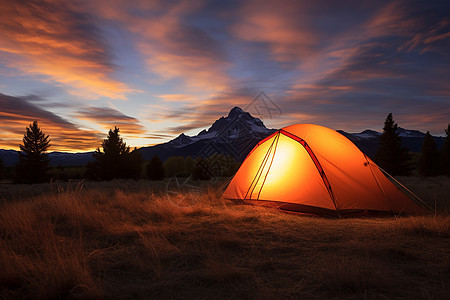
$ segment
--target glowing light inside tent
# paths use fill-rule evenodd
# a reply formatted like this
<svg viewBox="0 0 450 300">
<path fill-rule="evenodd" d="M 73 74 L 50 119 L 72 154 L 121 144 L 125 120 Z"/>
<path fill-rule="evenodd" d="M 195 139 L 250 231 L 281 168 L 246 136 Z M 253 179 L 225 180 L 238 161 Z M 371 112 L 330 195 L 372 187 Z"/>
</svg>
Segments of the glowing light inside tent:
<svg viewBox="0 0 450 300">
<path fill-rule="evenodd" d="M 368 160 L 354 144 L 336 131 L 320 126 L 309 124 L 298 124 L 284 128 L 255 147 L 243 163 L 224 193 L 225 197 L 231 199 L 256 200 L 264 200 L 326 209 L 344 211 L 351 211 L 366 210 L 396 212 L 416 212 L 420 210 L 410 199 L 393 185 L 371 161 L 372 168 L 367 165 Z"/>
<path fill-rule="evenodd" d="M 316 167 L 304 147 L 294 140 L 282 134 L 276 135 L 266 141 L 253 151 L 251 158 L 246 160 L 241 167 L 234 182 L 238 182 L 242 183 L 233 187 L 234 183 L 228 188 L 236 193 L 243 199 L 280 201 L 277 199 L 284 199 L 289 201 L 298 202 L 300 198 L 305 205 L 317 203 L 317 199 L 322 199 L 323 207 L 332 209 L 334 207 L 327 190 L 322 183 L 322 179 Z M 294 189 L 298 191 L 295 194 L 291 192 Z M 301 185 L 301 189 L 297 188 Z"/>
</svg>

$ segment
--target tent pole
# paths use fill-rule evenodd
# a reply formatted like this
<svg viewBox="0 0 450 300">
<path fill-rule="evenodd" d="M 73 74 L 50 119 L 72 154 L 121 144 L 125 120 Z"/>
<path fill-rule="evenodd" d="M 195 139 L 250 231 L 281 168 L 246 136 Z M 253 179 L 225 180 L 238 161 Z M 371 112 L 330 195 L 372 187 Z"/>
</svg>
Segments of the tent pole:
<svg viewBox="0 0 450 300">
<path fill-rule="evenodd" d="M 244 195 L 244 200 L 247 199 L 248 194 L 250 198 L 251 201 L 251 196 L 261 176 L 263 171 L 271 152 L 275 141 L 279 135 L 279 131 L 275 136 L 275 137 L 265 155 L 263 161 L 255 175 L 250 186 L 249 187 L 245 196 Z M 256 179 L 256 183 L 255 181 Z M 250 191 L 250 195 L 249 194 Z"/>
<path fill-rule="evenodd" d="M 264 178 L 256 200 L 259 200 L 260 194 L 264 185 L 269 172 L 273 162 L 275 156 L 278 143 L 280 134 L 279 136 L 279 133 L 276 138 L 276 140 L 273 152 L 272 158 L 267 171 Z"/>
<path fill-rule="evenodd" d="M 315 155 L 313 151 L 306 142 L 306 141 L 299 137 L 293 134 L 282 129 L 280 129 L 280 132 L 286 136 L 300 143 L 305 149 L 313 161 L 321 177 L 324 184 L 327 189 L 331 199 L 333 203 L 339 218 L 342 218 L 342 216 L 339 209 L 337 205 L 335 196 L 332 190 L 331 185 L 328 180 L 324 171 L 319 161 Z"/>
</svg>

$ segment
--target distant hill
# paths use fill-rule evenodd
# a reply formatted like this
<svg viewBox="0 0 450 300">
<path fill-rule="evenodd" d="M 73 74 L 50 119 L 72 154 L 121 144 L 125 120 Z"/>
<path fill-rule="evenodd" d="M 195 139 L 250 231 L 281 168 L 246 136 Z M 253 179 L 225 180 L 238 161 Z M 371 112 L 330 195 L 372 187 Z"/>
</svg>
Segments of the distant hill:
<svg viewBox="0 0 450 300">
<path fill-rule="evenodd" d="M 148 147 L 142 147 L 141 151 L 145 160 L 149 160 L 154 155 L 158 155 L 163 161 L 172 156 L 181 156 L 185 157 L 189 156 L 196 157 L 200 155 L 204 156 L 208 156 L 215 152 L 222 153 L 233 156 L 236 160 L 241 161 L 245 158 L 252 148 L 262 139 L 276 131 L 275 129 L 268 129 L 260 119 L 252 116 L 237 106 L 230 110 L 227 116 L 223 116 L 214 122 L 209 129 L 205 130 L 194 136 L 188 136 L 183 133 L 174 139 L 168 142 Z M 378 147 L 379 137 L 382 133 L 371 130 L 365 130 L 360 133 L 348 133 L 341 130 L 336 130 L 340 133 L 347 137 L 360 149 L 369 156 L 373 157 Z M 59 152 L 51 152 L 49 155 L 52 165 L 73 166 L 84 165 L 93 160 L 92 155 L 93 152 L 71 153 Z M 407 130 L 399 127 L 400 136 L 402 137 L 402 144 L 413 152 L 420 152 L 425 133 L 415 130 Z M 0 154 L 6 166 L 13 166 L 17 161 L 17 150 L 0 150 Z M 442 147 L 444 141 L 444 137 L 434 137 L 438 148 Z"/>
<path fill-rule="evenodd" d="M 93 152 L 69 153 L 65 152 L 50 152 L 49 155 L 51 165 L 59 166 L 57 165 L 66 166 L 77 166 L 84 165 L 88 162 L 93 160 L 92 155 Z M 17 151 L 13 150 L 4 150 L 0 149 L 0 155 L 3 159 L 5 166 L 12 166 L 16 164 L 18 160 L 18 156 Z"/>
<path fill-rule="evenodd" d="M 376 131 L 370 130 L 365 130 L 360 133 L 348 133 L 341 130 L 336 130 L 345 136 L 349 139 L 363 152 L 370 157 L 374 156 L 378 148 L 379 140 L 381 133 Z M 398 129 L 401 140 L 403 146 L 407 148 L 412 152 L 421 152 L 422 143 L 426 133 L 421 132 L 417 130 L 407 130 L 400 127 Z M 439 150 L 442 147 L 445 139 L 444 137 L 433 137 Z"/>
</svg>

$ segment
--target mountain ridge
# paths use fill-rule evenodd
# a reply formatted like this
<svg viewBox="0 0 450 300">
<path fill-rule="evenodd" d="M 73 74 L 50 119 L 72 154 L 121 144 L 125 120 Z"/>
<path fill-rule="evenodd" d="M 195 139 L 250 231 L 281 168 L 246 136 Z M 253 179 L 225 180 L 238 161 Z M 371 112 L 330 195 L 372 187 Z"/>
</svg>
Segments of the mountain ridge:
<svg viewBox="0 0 450 300">
<path fill-rule="evenodd" d="M 185 157 L 189 156 L 196 157 L 200 155 L 207 156 L 215 152 L 219 152 L 224 154 L 233 156 L 236 160 L 242 161 L 253 147 L 262 139 L 276 131 L 276 129 L 268 129 L 260 119 L 255 117 L 238 107 L 233 107 L 229 112 L 227 116 L 222 116 L 218 119 L 207 129 L 200 131 L 197 135 L 191 136 L 182 133 L 170 141 L 152 146 L 139 148 L 145 160 L 149 160 L 154 155 L 158 155 L 163 161 L 172 156 L 181 156 Z M 382 133 L 369 129 L 367 129 L 359 133 L 349 133 L 342 130 L 336 130 L 347 137 L 362 151 L 368 155 L 373 157 L 378 146 L 379 137 Z M 92 155 L 93 151 L 88 152 L 71 153 L 63 152 L 50 152 L 49 155 L 51 165 L 74 166 L 84 165 L 93 160 Z M 416 130 L 410 130 L 399 127 L 399 134 L 402 138 L 402 144 L 413 152 L 420 152 L 422 143 L 426 134 Z M 0 150 L 0 156 L 6 166 L 13 166 L 17 161 L 17 150 Z M 438 148 L 442 147 L 444 137 L 434 137 Z"/>
</svg>

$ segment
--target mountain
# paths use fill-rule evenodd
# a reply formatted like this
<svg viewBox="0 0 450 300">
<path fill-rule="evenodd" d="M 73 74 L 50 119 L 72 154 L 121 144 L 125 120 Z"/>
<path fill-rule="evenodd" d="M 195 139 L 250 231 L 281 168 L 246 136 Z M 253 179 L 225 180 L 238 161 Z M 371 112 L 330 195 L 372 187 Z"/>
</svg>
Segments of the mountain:
<svg viewBox="0 0 450 300">
<path fill-rule="evenodd" d="M 93 160 L 92 154 L 93 152 L 72 153 L 62 152 L 50 152 L 49 155 L 50 160 L 50 164 L 56 166 L 60 165 L 65 166 L 77 166 L 84 165 L 88 162 Z M 18 161 L 18 156 L 17 151 L 13 150 L 4 150 L 0 149 L 0 157 L 2 157 L 4 164 L 9 167 L 14 166 Z"/>
<path fill-rule="evenodd" d="M 353 142 L 359 149 L 370 157 L 374 157 L 375 154 L 378 148 L 379 140 L 380 135 L 381 137 L 381 132 L 370 130 L 365 130 L 360 133 L 348 133 L 341 130 L 336 130 L 345 136 Z M 402 146 L 408 148 L 412 152 L 421 152 L 422 143 L 424 138 L 426 134 L 417 130 L 407 130 L 400 127 L 398 129 L 399 135 L 401 139 Z M 442 147 L 445 139 L 444 137 L 433 137 L 439 150 Z"/>
<path fill-rule="evenodd" d="M 261 120 L 252 116 L 237 106 L 230 110 L 227 116 L 223 116 L 214 122 L 207 130 L 203 130 L 194 136 L 189 136 L 183 133 L 171 141 L 153 146 L 140 148 L 141 152 L 145 160 L 151 159 L 154 155 L 158 155 L 163 161 L 172 156 L 181 156 L 185 157 L 189 156 L 196 157 L 200 155 L 205 156 L 209 156 L 215 153 L 221 153 L 233 156 L 237 161 L 242 161 L 254 146 L 262 139 L 276 131 L 275 129 L 268 129 Z M 353 143 L 369 156 L 373 157 L 378 147 L 380 132 L 367 129 L 359 133 L 350 133 L 340 130 L 337 131 L 350 139 Z M 92 155 L 93 152 L 75 153 L 51 152 L 49 155 L 52 165 L 73 166 L 84 165 L 93 160 Z M 398 127 L 399 134 L 402 138 L 402 144 L 413 152 L 420 152 L 425 133 L 415 130 L 408 130 Z M 17 161 L 17 150 L 0 150 L 0 156 L 6 166 L 13 166 Z M 444 141 L 444 137 L 434 137 L 438 148 L 442 147 Z"/>
<path fill-rule="evenodd" d="M 141 152 L 145 160 L 151 159 L 154 155 L 158 155 L 163 161 L 172 156 L 189 156 L 196 157 L 200 155 L 205 156 L 209 156 L 217 152 L 232 156 L 237 160 L 242 161 L 253 147 L 262 139 L 277 130 L 266 128 L 261 120 L 252 116 L 238 107 L 233 107 L 226 117 L 222 117 L 215 121 L 209 129 L 203 130 L 198 134 L 194 136 L 189 136 L 182 133 L 177 137 L 171 141 L 153 146 L 140 148 Z M 84 165 L 88 162 L 93 160 L 92 155 L 93 152 L 75 153 L 51 152 L 49 155 L 51 165 L 62 165 L 67 166 Z M 6 166 L 13 166 L 17 161 L 17 151 L 11 150 L 0 150 L 0 154 Z"/>
<path fill-rule="evenodd" d="M 6 150 L 0 149 L 0 156 L 2 159 L 5 166 L 12 166 L 16 164 L 18 160 L 18 156 L 17 151 L 13 150 Z"/>
<path fill-rule="evenodd" d="M 209 129 L 203 130 L 198 134 L 194 136 L 188 136 L 183 133 L 176 138 L 166 143 L 148 147 L 140 148 L 145 160 L 149 160 L 154 155 L 158 155 L 162 160 L 166 160 L 170 156 L 190 156 L 195 157 L 200 156 L 209 156 L 215 153 L 221 153 L 232 156 L 237 160 L 242 161 L 254 146 L 262 139 L 276 131 L 275 129 L 268 129 L 259 118 L 254 118 L 247 112 L 238 107 L 233 107 L 226 117 L 222 117 L 215 121 Z"/>
</svg>

